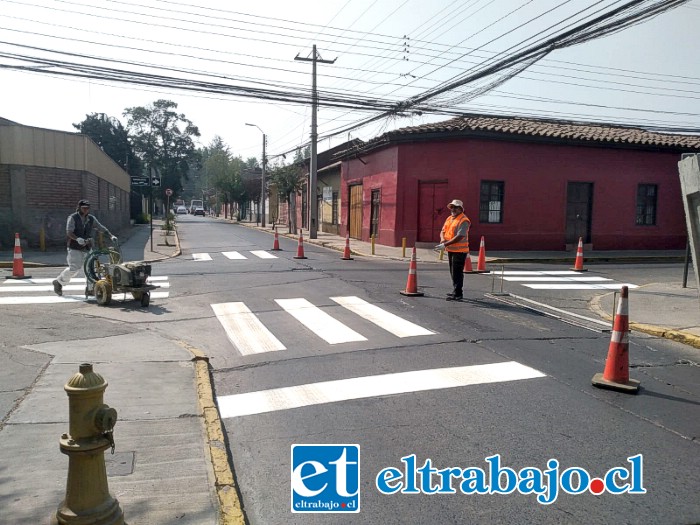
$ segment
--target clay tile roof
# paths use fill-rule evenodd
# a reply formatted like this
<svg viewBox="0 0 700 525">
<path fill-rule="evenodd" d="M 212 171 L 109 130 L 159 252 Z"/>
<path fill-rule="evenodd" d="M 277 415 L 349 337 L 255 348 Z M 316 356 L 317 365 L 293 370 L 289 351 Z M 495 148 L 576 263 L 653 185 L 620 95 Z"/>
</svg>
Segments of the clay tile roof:
<svg viewBox="0 0 700 525">
<path fill-rule="evenodd" d="M 568 141 L 602 143 L 621 143 L 643 145 L 653 147 L 663 147 L 685 149 L 700 149 L 700 135 L 664 133 L 626 126 L 515 117 L 502 117 L 479 115 L 468 115 L 441 122 L 401 128 L 388 132 L 373 140 L 369 141 L 368 145 L 376 142 L 383 143 L 400 138 L 406 138 L 412 135 L 428 135 L 432 133 L 471 133 L 485 132 L 496 134 L 554 138 L 564 142 Z"/>
</svg>

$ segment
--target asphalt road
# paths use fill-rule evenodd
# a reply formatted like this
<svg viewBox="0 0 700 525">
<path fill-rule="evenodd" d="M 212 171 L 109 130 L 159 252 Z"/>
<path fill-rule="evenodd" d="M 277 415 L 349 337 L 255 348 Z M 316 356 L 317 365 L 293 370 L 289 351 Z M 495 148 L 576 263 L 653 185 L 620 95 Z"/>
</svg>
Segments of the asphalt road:
<svg viewBox="0 0 700 525">
<path fill-rule="evenodd" d="M 492 276 L 468 275 L 463 304 L 446 303 L 443 296 L 450 289 L 446 264 L 421 264 L 417 278 L 424 297 L 406 297 L 398 293 L 405 288 L 408 268 L 405 262 L 356 257 L 354 261 L 341 261 L 339 253 L 305 244 L 306 259 L 295 259 L 297 243 L 281 237 L 282 252 L 270 252 L 271 236 L 253 230 L 196 216 L 178 219 L 182 256 L 155 264 L 153 274 L 167 280 L 169 295 L 138 315 L 128 308 L 63 308 L 17 305 L 3 310 L 8 344 L 20 365 L 0 370 L 3 409 L 29 385 L 46 360 L 18 348 L 22 345 L 69 338 L 68 319 L 81 322 L 75 338 L 94 331 L 107 335 L 147 329 L 187 343 L 209 355 L 233 465 L 246 514 L 251 524 L 304 523 L 693 523 L 700 522 L 698 437 L 700 433 L 700 373 L 697 350 L 669 341 L 633 333 L 629 349 L 637 365 L 629 374 L 643 382 L 637 397 L 591 387 L 591 377 L 603 369 L 611 336 L 603 325 L 558 313 L 563 320 L 546 315 L 549 306 L 593 319 L 587 301 L 607 291 L 532 289 L 516 281 L 503 281 L 506 290 L 542 305 L 518 306 L 498 295 L 502 284 Z M 440 486 L 444 475 L 416 476 L 419 493 L 411 494 L 406 458 L 415 455 L 418 468 L 429 459 L 435 470 L 481 468 L 490 480 L 487 458 L 499 454 L 502 467 L 548 469 L 548 460 L 557 459 L 562 471 L 577 466 L 600 478 L 612 467 L 632 468 L 629 458 L 642 453 L 644 494 L 563 494 L 548 504 L 537 503 L 537 494 L 465 494 L 460 491 L 461 473 L 448 478 L 457 493 L 423 494 Z M 290 513 L 293 444 L 357 444 L 360 449 L 359 489 L 361 511 L 356 514 Z M 597 266 L 589 274 L 638 285 L 677 275 L 681 265 L 621 266 Z M 385 468 L 397 468 L 404 492 L 381 494 L 375 483 Z M 532 272 L 538 267 L 524 264 L 507 270 Z M 507 489 L 508 473 L 496 477 Z"/>
<path fill-rule="evenodd" d="M 500 290 L 500 281 L 491 276 L 469 275 L 463 304 L 445 302 L 449 280 L 445 264 L 423 264 L 417 275 L 425 297 L 406 297 L 397 293 L 406 286 L 407 265 L 401 262 L 358 258 L 342 262 L 338 253 L 305 244 L 306 259 L 295 259 L 297 245 L 284 238 L 276 259 L 259 259 L 251 251 L 269 249 L 270 236 L 244 228 L 192 218 L 180 227 L 183 256 L 159 268 L 169 273 L 173 286 L 188 296 L 174 315 L 183 322 L 172 325 L 172 331 L 212 356 L 216 392 L 220 401 L 231 454 L 245 510 L 251 523 L 572 523 L 647 522 L 688 523 L 700 520 L 697 489 L 699 417 L 698 368 L 674 364 L 697 358 L 697 351 L 669 342 L 635 334 L 630 351 L 646 365 L 630 372 L 644 383 L 643 393 L 633 396 L 592 388 L 591 377 L 603 368 L 611 336 L 604 326 L 583 322 L 585 329 L 486 295 Z M 503 466 L 546 468 L 548 459 L 558 459 L 562 468 L 581 467 L 600 477 L 612 467 L 630 465 L 626 458 L 643 453 L 645 495 L 561 494 L 551 505 L 538 504 L 533 494 L 380 494 L 375 485 L 378 473 L 387 466 L 403 470 L 403 458 L 415 453 L 419 467 L 429 458 L 436 469 L 486 467 L 485 458 L 500 453 Z M 290 450 L 294 444 L 360 444 L 361 455 L 360 514 L 290 514 Z M 421 390 L 429 380 L 419 374 L 401 373 L 513 363 L 543 374 L 533 378 Z M 585 305 L 602 290 L 532 290 L 509 280 L 507 291 L 592 318 Z M 340 305 L 336 299 L 355 297 L 433 333 L 400 337 Z M 240 324 L 230 327 L 233 340 L 223 330 L 224 323 L 240 317 L 249 310 L 284 348 L 273 350 L 235 337 L 243 331 Z M 610 266 L 589 273 L 625 282 L 643 282 L 675 269 Z M 308 311 L 317 324 L 303 325 L 294 306 Z M 339 343 L 346 327 L 363 339 Z M 212 305 L 236 305 L 217 319 Z M 322 388 L 337 390 L 337 402 L 317 403 L 329 395 Z M 228 259 L 223 252 L 237 252 L 246 259 Z M 389 395 L 375 395 L 397 381 Z M 192 260 L 205 252 L 212 260 Z M 381 376 L 380 386 L 366 378 Z M 534 265 L 522 265 L 522 271 L 534 270 Z"/>
</svg>

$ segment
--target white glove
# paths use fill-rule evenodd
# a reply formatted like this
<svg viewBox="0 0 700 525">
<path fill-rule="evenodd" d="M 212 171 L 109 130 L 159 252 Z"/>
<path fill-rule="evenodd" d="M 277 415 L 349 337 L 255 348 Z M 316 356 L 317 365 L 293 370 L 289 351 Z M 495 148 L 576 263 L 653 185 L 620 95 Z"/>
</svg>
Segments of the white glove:
<svg viewBox="0 0 700 525">
<path fill-rule="evenodd" d="M 117 236 L 113 235 L 111 237 L 111 241 L 114 243 L 116 243 L 118 240 Z"/>
<path fill-rule="evenodd" d="M 76 240 L 76 242 L 81 246 L 85 246 L 86 242 L 85 238 L 79 237 Z"/>
<path fill-rule="evenodd" d="M 445 244 L 443 243 L 441 243 L 434 247 L 436 251 L 440 251 L 445 250 Z"/>
</svg>

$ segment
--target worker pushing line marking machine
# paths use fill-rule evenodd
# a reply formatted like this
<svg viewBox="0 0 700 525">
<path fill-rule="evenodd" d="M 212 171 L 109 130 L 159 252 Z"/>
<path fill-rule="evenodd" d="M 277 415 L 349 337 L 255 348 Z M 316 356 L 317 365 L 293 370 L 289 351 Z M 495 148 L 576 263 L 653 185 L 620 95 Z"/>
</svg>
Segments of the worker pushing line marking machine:
<svg viewBox="0 0 700 525">
<path fill-rule="evenodd" d="M 113 246 L 105 248 L 91 250 L 85 259 L 83 268 L 87 281 L 85 293 L 87 299 L 89 295 L 94 295 L 98 305 L 103 306 L 110 304 L 113 294 L 118 293 L 131 294 L 135 300 L 139 300 L 142 307 L 148 307 L 150 303 L 150 292 L 159 287 L 146 282 L 151 275 L 151 265 L 140 261 L 123 263 L 118 241 L 113 240 Z"/>
</svg>

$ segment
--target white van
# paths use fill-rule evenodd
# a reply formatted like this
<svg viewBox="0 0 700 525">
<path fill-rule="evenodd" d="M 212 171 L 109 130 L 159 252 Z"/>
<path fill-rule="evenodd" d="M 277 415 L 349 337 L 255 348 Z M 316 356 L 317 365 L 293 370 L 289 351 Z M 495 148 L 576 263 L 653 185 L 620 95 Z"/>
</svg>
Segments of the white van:
<svg viewBox="0 0 700 525">
<path fill-rule="evenodd" d="M 190 204 L 189 211 L 190 214 L 194 214 L 194 213 L 197 208 L 202 208 L 203 210 L 203 200 L 199 199 L 200 200 L 194 199 L 192 199 Z"/>
</svg>

